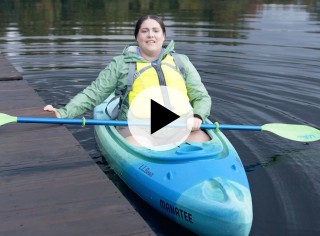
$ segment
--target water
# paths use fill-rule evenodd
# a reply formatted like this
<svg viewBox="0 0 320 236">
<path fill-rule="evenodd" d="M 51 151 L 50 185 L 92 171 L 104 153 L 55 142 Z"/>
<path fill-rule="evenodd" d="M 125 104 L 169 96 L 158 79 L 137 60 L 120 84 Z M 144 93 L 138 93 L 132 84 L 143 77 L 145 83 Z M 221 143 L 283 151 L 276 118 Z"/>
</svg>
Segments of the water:
<svg viewBox="0 0 320 236">
<path fill-rule="evenodd" d="M 133 40 L 133 31 L 135 20 L 141 15 L 152 12 L 164 17 L 167 28 L 167 40 L 175 39 L 177 52 L 187 54 L 200 73 L 213 101 L 211 117 L 221 123 L 256 125 L 275 122 L 304 124 L 320 128 L 320 1 L 313 0 L 299 1 L 282 0 L 266 1 L 249 0 L 209 1 L 186 0 L 136 1 L 131 0 L 115 1 L 78 1 L 72 0 L 52 1 L 17 1 L 1 0 L 0 5 L 0 49 L 40 95 L 47 104 L 63 105 L 72 97 L 92 82 L 113 57 L 121 52 L 125 45 Z M 246 169 L 252 193 L 254 219 L 250 235 L 320 235 L 320 142 L 305 144 L 290 141 L 268 133 L 237 131 L 224 131 L 237 150 Z M 187 235 L 186 231 L 165 219 L 145 204 L 122 183 L 103 160 L 96 146 L 91 127 L 82 128 L 67 126 L 81 144 L 119 188 L 155 231 L 159 235 Z M 88 112 L 85 117 L 90 117 L 92 112 Z"/>
</svg>

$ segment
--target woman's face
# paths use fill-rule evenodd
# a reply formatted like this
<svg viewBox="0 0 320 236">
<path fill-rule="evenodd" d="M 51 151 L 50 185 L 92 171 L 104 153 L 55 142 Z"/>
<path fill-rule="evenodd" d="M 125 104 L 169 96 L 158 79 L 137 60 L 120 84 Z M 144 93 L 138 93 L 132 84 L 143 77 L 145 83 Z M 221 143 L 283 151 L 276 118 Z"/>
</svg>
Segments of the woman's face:
<svg viewBox="0 0 320 236">
<path fill-rule="evenodd" d="M 151 57 L 154 56 L 158 56 L 161 52 L 162 47 L 165 39 L 165 35 L 159 23 L 155 20 L 151 19 L 147 19 L 142 23 L 138 33 L 137 36 L 137 41 L 139 45 L 142 56 L 147 56 Z"/>
</svg>

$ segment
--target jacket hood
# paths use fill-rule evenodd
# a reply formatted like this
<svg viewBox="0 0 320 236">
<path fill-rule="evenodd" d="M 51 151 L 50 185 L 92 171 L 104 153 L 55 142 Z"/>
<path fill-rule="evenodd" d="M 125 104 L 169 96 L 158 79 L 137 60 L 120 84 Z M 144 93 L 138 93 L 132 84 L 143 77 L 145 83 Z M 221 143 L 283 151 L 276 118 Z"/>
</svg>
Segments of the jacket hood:
<svg viewBox="0 0 320 236">
<path fill-rule="evenodd" d="M 123 51 L 124 61 L 127 62 L 139 62 L 143 61 L 144 62 L 148 62 L 147 60 L 137 54 L 137 51 L 138 45 L 136 42 L 126 46 Z M 172 40 L 169 42 L 170 43 L 163 46 L 165 49 L 161 54 L 159 58 L 160 61 L 168 54 L 173 51 L 174 51 L 174 41 Z"/>
</svg>

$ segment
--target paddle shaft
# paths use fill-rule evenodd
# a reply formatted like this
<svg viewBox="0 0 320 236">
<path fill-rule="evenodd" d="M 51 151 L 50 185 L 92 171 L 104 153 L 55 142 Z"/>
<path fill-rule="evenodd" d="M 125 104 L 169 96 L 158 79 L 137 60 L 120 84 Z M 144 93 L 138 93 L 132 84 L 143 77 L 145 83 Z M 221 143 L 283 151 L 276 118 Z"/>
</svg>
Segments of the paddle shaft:
<svg viewBox="0 0 320 236">
<path fill-rule="evenodd" d="M 99 125 L 120 126 L 128 126 L 128 121 L 111 120 L 83 119 L 78 119 L 80 118 L 75 119 L 57 118 L 51 118 L 31 117 L 17 117 L 17 123 L 35 123 L 56 124 L 61 124 L 82 125 Z M 257 131 L 261 131 L 261 126 L 238 125 L 236 125 L 220 124 L 219 127 L 220 130 L 238 130 Z M 216 128 L 216 124 L 202 124 L 201 127 L 203 129 L 214 129 Z"/>
<path fill-rule="evenodd" d="M 260 131 L 262 130 L 261 126 L 257 126 L 243 125 L 235 125 L 223 124 L 219 124 L 219 129 L 222 130 L 238 130 L 255 131 Z M 216 124 L 202 124 L 201 127 L 201 129 L 216 129 Z"/>
<path fill-rule="evenodd" d="M 77 119 L 59 118 L 51 118 L 31 117 L 17 117 L 17 123 L 36 123 L 55 124 L 63 124 L 82 125 L 101 125 L 120 126 L 128 126 L 128 122 L 126 121 L 112 120 L 103 120 L 87 119 L 83 119 L 75 118 Z"/>
<path fill-rule="evenodd" d="M 320 140 L 320 130 L 306 125 L 285 124 L 273 123 L 269 124 L 265 124 L 261 126 L 243 125 L 238 125 L 220 124 L 217 123 L 213 124 L 202 124 L 200 128 L 205 129 L 232 130 L 257 131 L 267 131 L 271 133 L 275 134 L 281 137 L 295 141 L 302 142 L 311 142 Z M 0 112 L 0 126 L 10 123 L 35 123 L 58 124 L 63 124 L 80 125 L 83 127 L 86 125 L 97 125 L 120 126 L 129 126 L 127 121 L 112 120 L 84 119 L 86 118 L 78 119 L 69 119 L 33 117 L 14 117 Z M 130 126 L 147 126 L 152 124 L 146 122 L 129 122 Z M 176 124 L 173 122 L 167 125 L 173 127 L 182 128 L 187 126 L 183 124 Z"/>
</svg>

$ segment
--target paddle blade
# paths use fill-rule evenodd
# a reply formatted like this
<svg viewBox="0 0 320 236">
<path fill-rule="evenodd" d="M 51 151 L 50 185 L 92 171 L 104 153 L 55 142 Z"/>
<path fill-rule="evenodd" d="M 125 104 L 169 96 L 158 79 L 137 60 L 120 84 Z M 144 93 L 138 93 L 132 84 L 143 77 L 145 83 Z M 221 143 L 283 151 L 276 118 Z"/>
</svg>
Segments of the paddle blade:
<svg viewBox="0 0 320 236">
<path fill-rule="evenodd" d="M 261 130 L 263 131 L 267 131 L 278 135 L 284 138 L 286 138 L 294 141 L 303 142 L 311 142 L 320 140 L 320 132 L 319 130 L 309 126 L 304 125 L 284 124 L 278 124 L 274 123 L 272 124 L 267 124 L 263 125 Z"/>
<path fill-rule="evenodd" d="M 17 122 L 17 117 L 15 117 L 2 113 L 0 113 L 0 126 L 1 126 L 8 123 Z"/>
</svg>

